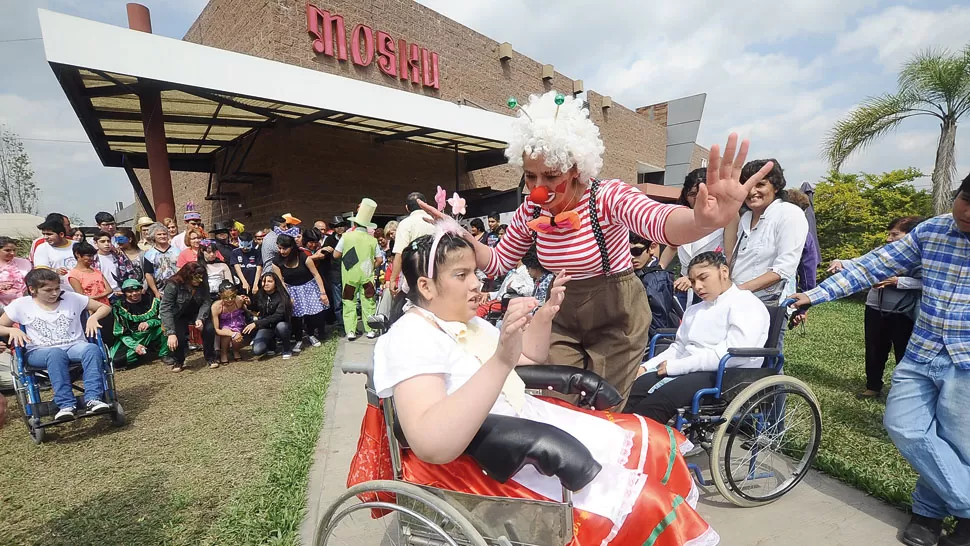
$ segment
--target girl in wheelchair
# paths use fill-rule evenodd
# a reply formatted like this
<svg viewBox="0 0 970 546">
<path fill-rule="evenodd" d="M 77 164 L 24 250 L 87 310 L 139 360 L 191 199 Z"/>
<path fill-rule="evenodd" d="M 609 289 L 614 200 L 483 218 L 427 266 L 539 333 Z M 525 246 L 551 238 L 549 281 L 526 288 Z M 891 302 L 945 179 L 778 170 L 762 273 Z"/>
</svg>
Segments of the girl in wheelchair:
<svg viewBox="0 0 970 546">
<path fill-rule="evenodd" d="M 639 416 L 580 409 L 562 401 L 530 396 L 514 368 L 519 365 L 546 362 L 553 319 L 561 306 L 568 276 L 558 275 L 546 304 L 537 310 L 534 297 L 512 299 L 500 331 L 476 315 L 479 288 L 474 250 L 458 233 L 456 224 L 450 228 L 439 224 L 437 235 L 418 238 L 402 253 L 402 266 L 413 307 L 377 342 L 372 383 L 380 398 L 393 397 L 399 423 L 410 447 L 402 455 L 403 476 L 408 482 L 485 496 L 561 501 L 562 486 L 557 478 L 543 475 L 532 466 L 525 466 L 503 484 L 485 475 L 471 458 L 463 454 L 490 413 L 522 418 L 555 426 L 582 442 L 602 468 L 589 484 L 574 493 L 574 545 L 700 545 L 717 544 L 718 536 L 693 509 L 698 494 L 681 454 L 691 446 L 679 432 Z"/>
<path fill-rule="evenodd" d="M 0 335 L 7 336 L 11 345 L 25 347 L 28 366 L 46 369 L 54 392 L 54 400 L 59 409 L 54 420 L 73 419 L 77 408 L 72 388 L 69 369 L 71 363 L 82 363 L 85 407 L 88 412 L 107 410 L 109 406 L 102 401 L 104 381 L 102 366 L 102 354 L 98 345 L 87 341 L 86 337 L 95 337 L 100 326 L 99 321 L 109 315 L 110 307 L 82 295 L 72 292 L 62 292 L 60 275 L 50 268 L 36 268 L 26 275 L 25 283 L 31 295 L 19 298 L 6 307 L 0 319 Z M 87 323 L 82 325 L 81 316 L 84 311 L 90 312 Z M 25 326 L 26 333 L 13 326 L 15 322 Z"/>
<path fill-rule="evenodd" d="M 677 331 L 675 341 L 665 350 L 644 363 L 623 413 L 634 413 L 665 424 L 676 415 L 679 409 L 689 405 L 695 393 L 701 389 L 713 387 L 720 360 L 732 347 L 762 347 L 768 339 L 771 316 L 762 302 L 749 291 L 741 290 L 732 283 L 725 257 L 721 252 L 703 252 L 692 259 L 687 270 L 694 292 L 703 301 L 688 308 Z M 727 364 L 732 367 L 749 368 L 760 368 L 763 358 L 734 358 Z"/>
</svg>

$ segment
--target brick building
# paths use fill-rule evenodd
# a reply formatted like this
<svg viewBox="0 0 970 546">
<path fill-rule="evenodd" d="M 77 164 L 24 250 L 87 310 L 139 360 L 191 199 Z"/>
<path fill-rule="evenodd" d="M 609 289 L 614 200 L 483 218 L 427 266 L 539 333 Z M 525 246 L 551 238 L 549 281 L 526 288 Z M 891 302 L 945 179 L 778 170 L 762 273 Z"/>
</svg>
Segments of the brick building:
<svg viewBox="0 0 970 546">
<path fill-rule="evenodd" d="M 269 217 L 286 211 L 305 219 L 327 218 L 353 210 L 362 196 L 374 198 L 384 219 L 404 213 L 405 194 L 416 189 L 432 195 L 436 186 L 464 192 L 470 201 L 517 189 L 519 178 L 503 160 L 501 139 L 456 131 L 435 131 L 438 127 L 403 123 L 398 119 L 358 116 L 352 111 L 301 108 L 306 102 L 287 103 L 277 96 L 223 93 L 150 74 L 116 70 L 86 70 L 92 64 L 48 57 L 105 165 L 124 166 L 144 204 L 156 202 L 147 162 L 142 98 L 137 86 L 155 86 L 160 91 L 177 218 L 188 201 L 194 201 L 208 223 L 232 217 L 256 229 L 267 224 Z M 462 116 L 473 116 L 475 109 L 493 113 L 487 123 L 511 114 L 505 103 L 511 94 L 524 103 L 529 94 L 555 90 L 587 101 L 591 119 L 599 126 L 606 149 L 601 177 L 642 183 L 649 194 L 668 199 L 678 190 L 661 186 L 668 161 L 667 103 L 632 110 L 539 62 L 410 0 L 211 0 L 183 38 L 187 42 L 236 53 L 223 64 L 252 62 L 245 55 L 367 83 L 358 94 L 381 90 L 391 101 L 411 93 L 434 99 L 420 104 L 432 106 L 439 101 L 461 106 Z M 149 52 L 166 48 L 189 64 L 212 52 L 139 37 Z M 688 142 L 690 169 L 702 165 L 707 151 L 693 144 L 699 113 Z M 62 16 L 42 12 L 46 47 L 54 34 Z M 93 23 L 90 32 L 104 32 L 105 39 L 126 36 Z M 301 90 L 326 96 L 332 88 L 322 84 L 318 90 Z M 126 57 L 113 66 L 134 66 L 134 60 Z M 251 65 L 276 70 L 276 64 Z M 239 77 L 226 67 L 228 80 Z"/>
</svg>

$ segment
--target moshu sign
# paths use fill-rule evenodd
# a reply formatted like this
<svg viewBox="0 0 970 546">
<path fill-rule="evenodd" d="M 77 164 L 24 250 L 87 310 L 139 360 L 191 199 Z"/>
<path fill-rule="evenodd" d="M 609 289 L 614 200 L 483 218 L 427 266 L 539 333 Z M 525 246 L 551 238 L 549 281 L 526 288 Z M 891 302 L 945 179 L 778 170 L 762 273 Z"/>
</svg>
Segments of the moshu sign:
<svg viewBox="0 0 970 546">
<path fill-rule="evenodd" d="M 316 54 L 334 57 L 341 61 L 350 61 L 356 65 L 366 67 L 376 61 L 380 71 L 389 76 L 434 89 L 440 89 L 438 54 L 416 44 L 409 44 L 403 39 L 394 40 L 386 31 L 376 31 L 367 25 L 357 24 L 352 28 L 349 39 L 343 16 L 320 9 L 308 3 L 306 8 L 307 24 L 307 31 L 313 39 L 312 48 Z"/>
</svg>

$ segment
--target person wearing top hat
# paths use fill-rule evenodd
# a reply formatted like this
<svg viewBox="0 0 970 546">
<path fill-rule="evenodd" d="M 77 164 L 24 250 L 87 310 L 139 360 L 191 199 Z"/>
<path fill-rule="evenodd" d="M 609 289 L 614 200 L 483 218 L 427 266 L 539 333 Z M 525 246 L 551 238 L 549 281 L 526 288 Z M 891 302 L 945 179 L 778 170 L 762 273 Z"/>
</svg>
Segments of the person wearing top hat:
<svg viewBox="0 0 970 546">
<path fill-rule="evenodd" d="M 376 309 L 374 275 L 375 269 L 381 265 L 382 261 L 377 252 L 378 245 L 377 239 L 368 233 L 368 229 L 373 229 L 377 227 L 372 220 L 378 204 L 369 198 L 363 198 L 355 215 L 348 219 L 354 229 L 345 232 L 338 242 L 333 255 L 341 264 L 343 311 L 343 321 L 348 340 L 356 339 L 358 318 L 356 304 L 357 298 L 360 298 L 362 312 L 365 318 L 364 329 L 369 339 L 375 337 L 375 331 L 367 324 L 366 317 L 374 314 Z"/>
<path fill-rule="evenodd" d="M 233 221 L 222 221 L 220 222 L 215 222 L 212 229 L 212 234 L 215 241 L 214 245 L 219 253 L 227 259 L 231 258 L 234 248 L 230 243 L 230 233 L 233 228 Z"/>
<path fill-rule="evenodd" d="M 165 362 L 169 359 L 169 351 L 159 315 L 161 301 L 145 294 L 141 282 L 136 279 L 128 279 L 123 282 L 121 287 L 124 297 L 116 300 L 111 307 L 114 318 L 113 333 L 116 341 L 109 348 L 109 355 L 118 366 L 130 366 L 135 364 L 139 357 L 152 353 L 158 354 Z"/>
</svg>

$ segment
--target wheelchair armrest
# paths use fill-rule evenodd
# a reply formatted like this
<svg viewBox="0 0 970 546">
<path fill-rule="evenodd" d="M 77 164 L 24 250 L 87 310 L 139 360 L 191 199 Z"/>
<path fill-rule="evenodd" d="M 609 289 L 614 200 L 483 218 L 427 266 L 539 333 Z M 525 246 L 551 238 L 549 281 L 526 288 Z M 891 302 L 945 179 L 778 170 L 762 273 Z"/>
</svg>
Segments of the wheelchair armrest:
<svg viewBox="0 0 970 546">
<path fill-rule="evenodd" d="M 657 329 L 654 338 L 663 337 L 675 337 L 677 332 L 677 328 L 666 328 L 662 329 Z"/>
<path fill-rule="evenodd" d="M 549 389 L 562 394 L 580 394 L 579 405 L 586 405 L 598 410 L 603 410 L 616 406 L 622 402 L 623 398 L 614 387 L 605 380 L 593 372 L 576 367 L 557 365 L 527 365 L 514 368 L 519 376 L 525 383 L 527 388 L 544 390 Z"/>
<path fill-rule="evenodd" d="M 728 348 L 728 354 L 732 357 L 773 357 L 778 356 L 782 353 L 778 348 Z"/>
<path fill-rule="evenodd" d="M 547 424 L 511 416 L 490 414 L 465 451 L 491 477 L 503 484 L 527 464 L 531 464 L 543 475 L 557 477 L 565 488 L 571 491 L 578 491 L 590 483 L 602 469 L 585 446 L 574 437 L 562 430 Z"/>
</svg>

